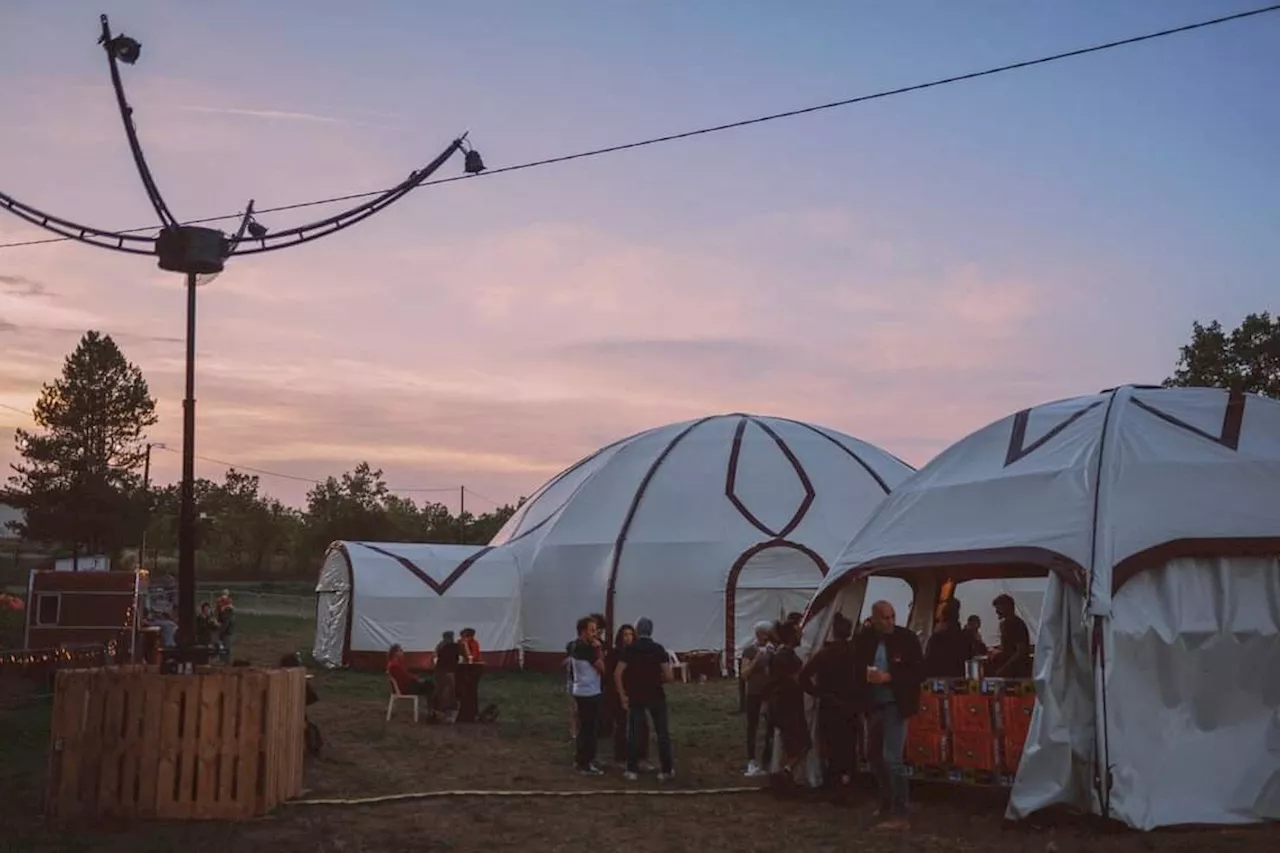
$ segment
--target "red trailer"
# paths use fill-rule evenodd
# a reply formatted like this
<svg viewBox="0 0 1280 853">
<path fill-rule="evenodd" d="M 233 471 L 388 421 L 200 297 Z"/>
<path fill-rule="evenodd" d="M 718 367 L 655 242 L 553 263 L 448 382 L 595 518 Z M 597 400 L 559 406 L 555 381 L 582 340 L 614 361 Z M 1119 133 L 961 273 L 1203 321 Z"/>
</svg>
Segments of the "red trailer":
<svg viewBox="0 0 1280 853">
<path fill-rule="evenodd" d="M 31 571 L 27 598 L 25 644 L 28 651 L 81 646 L 104 645 L 114 641 L 122 659 L 137 661 L 142 651 L 139 641 L 139 625 L 147 584 L 147 571 L 125 572 L 95 571 L 86 572 L 46 571 Z"/>
</svg>

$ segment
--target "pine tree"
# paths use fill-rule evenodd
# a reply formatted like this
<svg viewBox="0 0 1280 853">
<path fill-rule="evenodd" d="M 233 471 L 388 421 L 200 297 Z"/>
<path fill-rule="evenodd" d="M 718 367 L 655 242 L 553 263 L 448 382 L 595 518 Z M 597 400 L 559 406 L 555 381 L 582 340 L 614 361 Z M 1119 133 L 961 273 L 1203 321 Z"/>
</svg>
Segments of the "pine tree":
<svg viewBox="0 0 1280 853">
<path fill-rule="evenodd" d="M 141 507 L 138 472 L 145 457 L 144 440 L 147 429 L 156 423 L 155 401 L 140 370 L 128 361 L 111 337 L 89 330 L 64 362 L 60 379 L 44 386 L 32 415 L 40 431 L 17 430 L 16 444 L 23 461 L 11 466 L 16 474 L 9 481 L 26 516 L 19 532 L 25 539 L 74 547 L 77 553 L 104 553 L 113 555 L 140 534 Z"/>
</svg>

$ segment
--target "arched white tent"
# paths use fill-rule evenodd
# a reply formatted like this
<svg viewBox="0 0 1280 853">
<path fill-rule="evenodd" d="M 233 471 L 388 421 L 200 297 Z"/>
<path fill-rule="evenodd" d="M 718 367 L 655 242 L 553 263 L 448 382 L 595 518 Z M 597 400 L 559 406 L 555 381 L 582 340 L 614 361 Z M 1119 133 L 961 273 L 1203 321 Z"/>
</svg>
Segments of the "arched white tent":
<svg viewBox="0 0 1280 853">
<path fill-rule="evenodd" d="M 893 492 L 836 562 L 808 610 L 821 634 L 834 611 L 860 606 L 868 576 L 895 575 L 912 580 L 918 600 L 934 602 L 944 580 L 1048 575 L 1035 661 L 1036 708 L 1012 793 L 1008 813 L 1017 818 L 1060 802 L 1109 816 L 1141 829 L 1184 823 L 1240 823 L 1280 818 L 1280 401 L 1210 389 L 1124 388 L 1020 411 L 959 441 Z M 912 626 L 928 630 L 928 608 L 915 607 Z"/>
<path fill-rule="evenodd" d="M 484 660 L 490 667 L 518 665 L 520 642 L 520 580 L 512 554 L 492 547 L 395 543 L 334 542 L 327 551 L 317 585 L 317 627 L 313 655 L 321 665 L 379 669 L 385 665 L 387 649 L 394 643 L 403 646 L 411 666 L 427 667 L 444 631 L 474 627 Z"/>
<path fill-rule="evenodd" d="M 831 561 L 888 491 L 912 471 L 908 465 L 867 443 L 829 429 L 784 419 L 733 413 L 650 429 L 605 447 L 561 473 L 534 494 L 490 543 L 514 554 L 521 572 L 527 664 L 540 667 L 559 663 L 579 617 L 601 611 L 613 627 L 648 615 L 656 623 L 655 636 L 672 651 L 715 650 L 729 659 L 751 639 L 751 624 L 803 609 Z"/>
</svg>

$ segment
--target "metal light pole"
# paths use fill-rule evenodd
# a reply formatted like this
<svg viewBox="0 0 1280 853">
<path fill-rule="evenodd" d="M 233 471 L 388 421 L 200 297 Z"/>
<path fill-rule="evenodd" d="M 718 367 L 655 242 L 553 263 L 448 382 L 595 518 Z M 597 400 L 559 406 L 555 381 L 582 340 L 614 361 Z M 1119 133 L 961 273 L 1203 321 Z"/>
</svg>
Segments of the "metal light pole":
<svg viewBox="0 0 1280 853">
<path fill-rule="evenodd" d="M 170 212 L 147 165 L 133 121 L 133 111 L 126 99 L 118 64 L 134 64 L 140 56 L 141 44 L 124 34 L 112 36 L 107 16 L 102 14 L 100 43 L 104 48 L 119 111 L 137 172 L 160 222 L 157 233 L 152 236 L 115 232 L 83 225 L 43 212 L 0 192 L 0 205 L 20 218 L 69 239 L 120 252 L 158 256 L 159 268 L 185 275 L 187 302 L 185 398 L 183 408 L 183 457 L 179 530 L 179 660 L 191 660 L 194 656 L 196 510 L 194 496 L 195 416 L 195 328 L 196 290 L 201 280 L 219 274 L 230 256 L 254 254 L 290 247 L 336 233 L 381 211 L 423 183 L 458 151 L 465 152 L 464 171 L 474 176 L 486 168 L 478 152 L 469 146 L 466 133 L 451 142 L 436 158 L 387 191 L 341 213 L 305 225 L 272 232 L 254 219 L 252 199 L 248 203 L 237 231 L 231 236 L 215 229 L 182 224 Z"/>
<path fill-rule="evenodd" d="M 151 453 L 154 448 L 167 449 L 165 444 L 148 442 L 145 447 L 145 453 L 143 483 L 143 492 L 145 504 L 144 511 L 143 529 L 141 535 L 136 568 L 143 569 L 146 558 L 147 537 L 151 516 L 150 472 L 151 464 Z"/>
</svg>

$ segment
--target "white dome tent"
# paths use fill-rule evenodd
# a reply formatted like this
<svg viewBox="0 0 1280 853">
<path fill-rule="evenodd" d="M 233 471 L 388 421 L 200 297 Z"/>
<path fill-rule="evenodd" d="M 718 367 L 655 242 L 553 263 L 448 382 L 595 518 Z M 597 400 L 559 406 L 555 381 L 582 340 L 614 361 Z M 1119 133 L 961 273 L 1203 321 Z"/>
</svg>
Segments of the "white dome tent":
<svg viewBox="0 0 1280 853">
<path fill-rule="evenodd" d="M 890 490 L 912 472 L 910 466 L 871 445 L 835 431 L 786 419 L 732 413 L 650 429 L 605 447 L 550 480 L 522 506 L 490 543 L 514 554 L 521 573 L 526 665 L 541 668 L 559 664 L 578 617 L 602 611 L 612 627 L 647 616 L 655 620 L 657 638 L 672 651 L 723 651 L 726 663 L 752 638 L 751 624 L 803 609 L 831 561 Z"/>
<path fill-rule="evenodd" d="M 937 601 L 945 583 L 971 578 L 1048 576 L 1034 665 L 1037 704 L 1011 795 L 1008 814 L 1016 819 L 1053 804 L 1069 804 L 1144 829 L 1184 823 L 1245 823 L 1280 818 L 1280 401 L 1213 389 L 1124 388 L 1020 411 L 959 441 L 895 490 L 837 560 L 807 613 L 823 634 L 833 612 L 861 608 L 867 577 L 888 574 L 910 579 L 920 601 Z M 928 631 L 928 608 L 916 607 L 911 625 Z"/>
<path fill-rule="evenodd" d="M 520 642 L 520 580 L 512 555 L 500 549 L 477 546 L 396 543 L 334 542 L 327 551 L 317 585 L 317 626 L 313 656 L 321 665 L 373 669 L 385 667 L 387 649 L 393 644 L 403 645 L 410 666 L 427 668 L 444 631 L 474 627 L 484 662 L 491 667 L 518 667 Z"/>
</svg>

